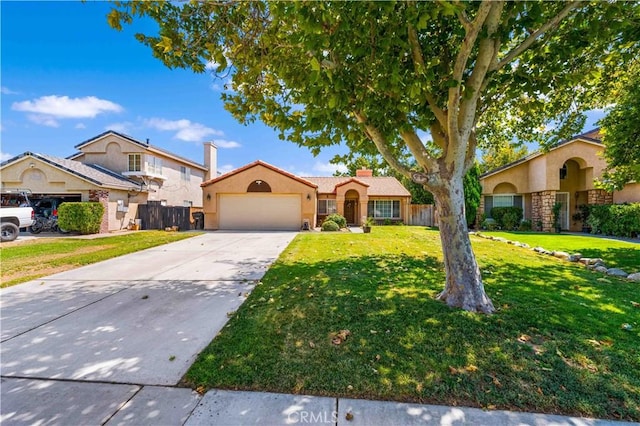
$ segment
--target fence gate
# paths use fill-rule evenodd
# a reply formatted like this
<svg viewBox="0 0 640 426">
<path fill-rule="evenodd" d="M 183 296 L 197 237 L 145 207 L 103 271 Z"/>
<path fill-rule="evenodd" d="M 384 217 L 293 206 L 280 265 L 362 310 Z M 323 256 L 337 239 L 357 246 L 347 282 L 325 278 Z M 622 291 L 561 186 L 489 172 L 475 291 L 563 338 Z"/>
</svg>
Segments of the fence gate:
<svg viewBox="0 0 640 426">
<path fill-rule="evenodd" d="M 409 206 L 410 208 L 408 224 L 410 225 L 427 226 L 431 227 L 436 226 L 435 213 L 435 209 L 433 204 L 423 205 L 413 204 Z"/>
<path fill-rule="evenodd" d="M 141 228 L 146 230 L 155 229 L 164 229 L 168 227 L 177 226 L 182 231 L 191 229 L 191 220 L 190 207 L 174 206 L 164 206 L 158 201 L 150 201 L 146 204 L 140 205 L 138 209 L 139 218 L 141 219 Z"/>
</svg>

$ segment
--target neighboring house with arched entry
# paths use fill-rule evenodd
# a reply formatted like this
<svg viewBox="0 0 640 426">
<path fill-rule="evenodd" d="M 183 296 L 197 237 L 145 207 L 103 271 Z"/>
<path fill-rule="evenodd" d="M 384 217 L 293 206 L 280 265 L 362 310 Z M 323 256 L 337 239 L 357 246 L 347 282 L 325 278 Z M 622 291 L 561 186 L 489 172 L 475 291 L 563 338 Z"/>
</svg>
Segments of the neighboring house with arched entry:
<svg viewBox="0 0 640 426">
<path fill-rule="evenodd" d="M 361 225 L 363 217 L 372 217 L 378 220 L 407 221 L 410 194 L 394 177 L 373 177 L 370 170 L 359 170 L 356 177 L 300 177 L 259 160 L 203 183 L 204 229 L 297 230 L 317 226 L 331 213 L 338 213 L 346 217 L 348 225 Z"/>
<path fill-rule="evenodd" d="M 640 202 L 640 183 L 630 183 L 621 190 L 610 193 L 595 187 L 593 179 L 601 177 L 607 162 L 601 157 L 605 147 L 602 143 L 599 128 L 560 143 L 547 152 L 538 152 L 484 174 L 480 178 L 482 186 L 482 197 L 478 213 L 491 217 L 492 207 L 515 206 L 523 208 L 524 218 L 532 222 L 534 229 L 553 231 L 553 205 L 560 202 L 563 206 L 560 215 L 560 225 L 562 230 L 580 231 L 583 223 L 573 218 L 582 204 L 603 204 L 633 202 Z"/>
</svg>

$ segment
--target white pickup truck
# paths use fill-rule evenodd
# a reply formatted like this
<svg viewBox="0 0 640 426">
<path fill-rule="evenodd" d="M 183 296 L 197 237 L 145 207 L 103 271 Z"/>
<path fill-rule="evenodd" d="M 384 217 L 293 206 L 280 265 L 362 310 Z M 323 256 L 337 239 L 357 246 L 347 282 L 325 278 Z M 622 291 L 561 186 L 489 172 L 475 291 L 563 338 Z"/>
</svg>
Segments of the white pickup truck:
<svg viewBox="0 0 640 426">
<path fill-rule="evenodd" d="M 32 225 L 35 219 L 35 214 L 30 204 L 28 196 L 28 191 L 24 190 L 2 190 L 1 194 L 0 213 L 1 235 L 0 242 L 6 242 L 15 240 L 19 234 L 20 228 L 26 228 Z"/>
</svg>

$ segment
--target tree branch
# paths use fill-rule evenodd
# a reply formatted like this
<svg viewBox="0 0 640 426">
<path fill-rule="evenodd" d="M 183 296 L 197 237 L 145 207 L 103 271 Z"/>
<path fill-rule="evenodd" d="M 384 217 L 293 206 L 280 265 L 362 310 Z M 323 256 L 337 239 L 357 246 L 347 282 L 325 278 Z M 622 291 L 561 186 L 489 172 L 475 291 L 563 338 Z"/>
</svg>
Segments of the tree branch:
<svg viewBox="0 0 640 426">
<path fill-rule="evenodd" d="M 437 171 L 437 164 L 425 148 L 424 145 L 414 130 L 401 131 L 400 130 L 400 135 L 414 156 L 419 165 L 424 168 L 427 172 L 432 173 Z"/>
<path fill-rule="evenodd" d="M 553 18 L 544 24 L 537 30 L 532 33 L 519 45 L 514 48 L 501 60 L 495 63 L 490 67 L 490 71 L 495 71 L 500 69 L 513 60 L 524 51 L 530 47 L 540 36 L 551 30 L 555 29 L 564 18 L 569 15 L 570 12 L 582 4 L 582 0 L 578 0 L 569 3 Z"/>
<path fill-rule="evenodd" d="M 366 135 L 372 140 L 379 152 L 389 165 L 395 169 L 404 176 L 412 180 L 412 172 L 395 158 L 395 157 L 390 150 L 385 136 L 373 125 L 368 122 L 366 117 L 361 111 L 353 111 L 354 114 L 358 122 L 364 126 Z"/>
<path fill-rule="evenodd" d="M 423 54 L 416 29 L 410 24 L 408 26 L 408 38 L 417 74 L 420 75 L 424 73 L 425 66 Z M 431 110 L 434 114 L 436 118 L 442 125 L 446 125 L 446 115 L 442 109 L 438 106 L 435 98 L 431 93 L 427 92 L 424 96 L 428 103 Z"/>
<path fill-rule="evenodd" d="M 449 136 L 458 132 L 458 110 L 460 101 L 462 86 L 462 80 L 467 62 L 472 52 L 477 38 L 492 7 L 492 1 L 486 0 L 482 2 L 475 18 L 467 31 L 460 50 L 457 56 L 453 70 L 453 78 L 456 84 L 455 86 L 449 89 L 448 98 L 448 123 L 447 127 Z"/>
<path fill-rule="evenodd" d="M 488 70 L 492 61 L 495 57 L 495 50 L 498 46 L 495 42 L 494 38 L 499 26 L 500 19 L 504 6 L 504 2 L 494 2 L 485 21 L 486 36 L 481 39 L 479 44 L 478 53 L 472 73 L 465 85 L 465 91 L 471 92 L 466 95 L 461 103 L 458 124 L 459 133 L 460 137 L 466 140 L 470 137 L 476 115 L 477 102 L 482 92 L 482 89 L 486 86 Z"/>
</svg>

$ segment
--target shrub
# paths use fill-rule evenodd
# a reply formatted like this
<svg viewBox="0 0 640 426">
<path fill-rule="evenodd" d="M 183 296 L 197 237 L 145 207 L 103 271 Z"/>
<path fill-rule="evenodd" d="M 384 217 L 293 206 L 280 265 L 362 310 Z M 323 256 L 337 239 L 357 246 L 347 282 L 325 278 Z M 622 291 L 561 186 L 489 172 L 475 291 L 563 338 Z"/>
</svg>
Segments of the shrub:
<svg viewBox="0 0 640 426">
<path fill-rule="evenodd" d="M 331 214 L 326 217 L 325 222 L 327 221 L 331 221 L 335 223 L 340 227 L 338 228 L 344 228 L 348 225 L 347 224 L 345 217 L 339 214 L 335 213 Z"/>
<path fill-rule="evenodd" d="M 532 224 L 530 220 L 523 220 L 520 224 L 518 230 L 523 231 L 531 231 L 532 229 Z"/>
<path fill-rule="evenodd" d="M 586 223 L 591 227 L 591 233 L 627 237 L 634 237 L 640 235 L 640 203 L 634 203 L 632 204 L 594 205 L 590 205 L 590 213 Z"/>
<path fill-rule="evenodd" d="M 324 231 L 338 231 L 340 230 L 340 226 L 335 222 L 331 220 L 325 220 L 322 224 L 321 230 Z"/>
<path fill-rule="evenodd" d="M 498 226 L 495 220 L 491 218 L 487 218 L 482 221 L 481 225 L 482 229 L 486 230 L 491 231 L 498 229 Z"/>
<path fill-rule="evenodd" d="M 104 206 L 96 202 L 67 202 L 60 205 L 58 209 L 58 226 L 68 231 L 78 232 L 82 234 L 91 234 L 99 232 L 104 212 Z"/>
<path fill-rule="evenodd" d="M 516 230 L 520 223 L 521 219 L 523 215 L 523 209 L 519 207 L 493 207 L 491 210 L 491 216 L 495 221 L 498 228 L 505 230 Z"/>
</svg>

